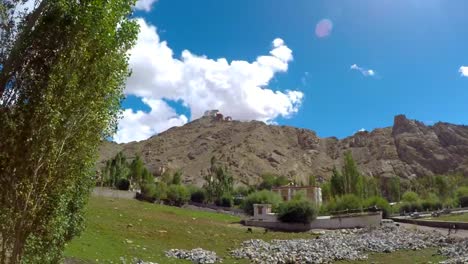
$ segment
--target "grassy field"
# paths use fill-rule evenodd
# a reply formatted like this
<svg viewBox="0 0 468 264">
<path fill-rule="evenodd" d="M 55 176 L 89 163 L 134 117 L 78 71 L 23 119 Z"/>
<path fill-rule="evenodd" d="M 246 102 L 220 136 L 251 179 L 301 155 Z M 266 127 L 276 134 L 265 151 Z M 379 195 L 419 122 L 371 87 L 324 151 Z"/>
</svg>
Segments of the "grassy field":
<svg viewBox="0 0 468 264">
<path fill-rule="evenodd" d="M 255 238 L 267 240 L 276 239 L 311 238 L 313 234 L 307 233 L 292 233 L 270 232 L 264 234 L 263 229 L 255 229 L 252 234 L 246 233 L 246 228 L 239 224 L 240 218 L 224 214 L 197 211 L 158 205 L 132 200 L 114 200 L 106 198 L 100 198 L 92 197 L 88 206 L 87 219 L 87 227 L 84 233 L 69 244 L 66 250 L 66 256 L 81 260 L 105 262 L 118 262 L 121 256 L 129 260 L 134 256 L 149 261 L 156 261 L 160 263 L 187 263 L 164 257 L 164 251 L 172 248 L 189 249 L 200 247 L 216 252 L 224 258 L 228 256 L 229 250 L 238 247 L 242 241 Z M 249 262 L 226 259 L 223 263 L 247 263 Z"/>
<path fill-rule="evenodd" d="M 121 256 L 128 260 L 135 257 L 160 263 L 189 263 L 189 262 L 164 257 L 164 251 L 172 248 L 189 249 L 200 247 L 217 252 L 217 254 L 224 258 L 224 263 L 248 263 L 248 260 L 237 260 L 229 258 L 229 250 L 238 247 L 242 241 L 250 239 L 262 239 L 266 240 L 277 239 L 308 238 L 315 237 L 310 233 L 293 233 L 271 232 L 264 234 L 262 229 L 255 229 L 252 234 L 246 232 L 246 228 L 238 224 L 240 218 L 223 214 L 204 212 L 151 204 L 134 200 L 121 200 L 92 197 L 88 206 L 87 219 L 87 227 L 83 234 L 72 241 L 66 248 L 66 257 L 79 261 L 75 263 L 120 263 Z M 388 254 L 371 254 L 368 261 L 355 263 L 427 263 L 431 261 L 435 263 L 440 260 L 440 256 L 434 256 L 436 249 L 429 249 L 420 251 L 405 252 L 405 251 Z"/>
<path fill-rule="evenodd" d="M 430 219 L 442 221 L 451 221 L 464 222 L 468 222 L 468 213 L 463 213 L 465 214 L 457 214 L 445 215 L 438 217 L 430 218 Z"/>
</svg>

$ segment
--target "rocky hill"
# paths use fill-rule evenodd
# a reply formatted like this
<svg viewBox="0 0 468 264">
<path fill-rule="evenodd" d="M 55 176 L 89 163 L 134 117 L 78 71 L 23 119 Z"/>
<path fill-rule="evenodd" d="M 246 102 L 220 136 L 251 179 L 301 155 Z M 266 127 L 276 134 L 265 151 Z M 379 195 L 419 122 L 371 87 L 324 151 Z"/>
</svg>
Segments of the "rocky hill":
<svg viewBox="0 0 468 264">
<path fill-rule="evenodd" d="M 210 165 L 210 160 L 213 155 L 231 170 L 238 182 L 249 184 L 258 183 L 261 174 L 268 172 L 284 175 L 297 180 L 305 180 L 311 174 L 325 178 L 329 177 L 334 166 L 341 167 L 342 157 L 347 150 L 351 151 L 362 172 L 368 175 L 385 177 L 397 175 L 406 178 L 415 176 L 452 173 L 458 172 L 468 175 L 468 126 L 455 125 L 446 123 L 438 123 L 432 126 L 427 126 L 420 122 L 407 119 L 403 114 L 395 117 L 393 127 L 377 129 L 371 132 L 359 132 L 352 136 L 339 140 L 335 138 L 319 138 L 316 133 L 310 130 L 284 126 L 267 125 L 261 122 L 219 121 L 209 117 L 203 117 L 181 127 L 175 127 L 143 141 L 124 144 L 105 142 L 101 149 L 100 164 L 122 151 L 131 159 L 137 154 L 141 156 L 150 170 L 157 176 L 167 169 L 182 169 L 184 173 L 184 182 L 202 184 L 202 177 L 207 171 Z"/>
</svg>

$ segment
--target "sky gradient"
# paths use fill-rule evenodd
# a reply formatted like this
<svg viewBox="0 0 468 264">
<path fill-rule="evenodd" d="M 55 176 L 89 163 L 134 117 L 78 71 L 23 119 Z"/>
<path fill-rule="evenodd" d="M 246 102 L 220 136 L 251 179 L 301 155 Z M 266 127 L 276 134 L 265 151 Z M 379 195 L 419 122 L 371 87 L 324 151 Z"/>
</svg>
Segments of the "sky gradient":
<svg viewBox="0 0 468 264">
<path fill-rule="evenodd" d="M 361 129 L 371 130 L 375 128 L 391 126 L 395 115 L 402 114 L 429 124 L 439 121 L 468 125 L 468 67 L 468 18 L 468 2 L 463 0 L 332 0 L 314 1 L 244 0 L 230 1 L 208 0 L 195 1 L 185 0 L 140 1 L 136 15 L 143 30 L 136 46 L 131 53 L 130 63 L 134 73 L 127 83 L 126 93 L 128 97 L 123 103 L 124 117 L 114 138 L 118 142 L 141 140 L 175 125 L 181 125 L 199 116 L 202 111 L 212 108 L 219 108 L 236 119 L 255 119 L 274 124 L 294 126 L 314 130 L 321 137 L 335 136 L 340 138 L 349 136 Z"/>
</svg>

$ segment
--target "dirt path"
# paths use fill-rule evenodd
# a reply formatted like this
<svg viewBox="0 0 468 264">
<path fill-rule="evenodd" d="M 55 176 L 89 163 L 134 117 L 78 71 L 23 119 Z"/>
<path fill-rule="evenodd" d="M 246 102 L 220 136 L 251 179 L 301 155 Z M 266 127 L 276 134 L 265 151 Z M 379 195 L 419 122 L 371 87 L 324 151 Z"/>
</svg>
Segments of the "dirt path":
<svg viewBox="0 0 468 264">
<path fill-rule="evenodd" d="M 438 228 L 423 226 L 405 223 L 397 223 L 401 226 L 409 229 L 413 229 L 427 231 L 436 231 L 443 235 L 447 235 L 449 230 L 444 228 Z M 468 238 L 468 230 L 457 230 L 456 234 L 452 231 L 450 235 L 451 237 L 464 238 Z"/>
</svg>

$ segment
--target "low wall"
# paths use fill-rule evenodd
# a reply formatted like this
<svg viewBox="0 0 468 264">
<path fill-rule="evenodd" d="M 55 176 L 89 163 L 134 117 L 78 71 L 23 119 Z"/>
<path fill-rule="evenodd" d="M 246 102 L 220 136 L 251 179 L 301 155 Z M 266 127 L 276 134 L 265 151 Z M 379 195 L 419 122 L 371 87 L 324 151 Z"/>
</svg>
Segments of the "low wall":
<svg viewBox="0 0 468 264">
<path fill-rule="evenodd" d="M 379 226 L 381 222 L 382 218 L 381 212 L 372 213 L 351 215 L 345 215 L 335 216 L 328 218 L 318 218 L 311 222 L 311 229 L 339 229 L 358 228 L 362 228 L 375 226 Z"/>
<path fill-rule="evenodd" d="M 245 224 L 246 226 L 250 226 L 261 227 L 273 230 L 292 232 L 302 232 L 307 231 L 311 229 L 311 227 L 309 224 L 293 223 L 286 223 L 275 221 L 276 222 L 269 221 L 247 220 L 245 220 Z"/>
<path fill-rule="evenodd" d="M 299 232 L 306 231 L 312 229 L 338 229 L 361 228 L 376 226 L 380 225 L 382 218 L 381 212 L 377 212 L 375 213 L 360 214 L 350 215 L 345 215 L 329 217 L 320 217 L 314 220 L 310 224 L 290 223 L 285 223 L 277 221 L 262 221 L 250 219 L 245 220 L 245 225 L 250 226 L 262 227 L 275 230 L 289 231 L 294 232 Z"/>
<path fill-rule="evenodd" d="M 127 199 L 134 199 L 136 196 L 136 192 L 130 191 L 124 191 L 103 187 L 97 187 L 93 189 L 92 195 L 95 196 L 112 198 Z"/>
<path fill-rule="evenodd" d="M 235 208 L 218 206 L 211 204 L 196 203 L 196 202 L 189 201 L 188 204 L 189 205 L 197 207 L 202 208 L 210 209 L 219 212 L 224 212 L 235 215 L 245 216 L 245 214 L 243 210 L 238 208 Z"/>
<path fill-rule="evenodd" d="M 397 222 L 406 223 L 418 225 L 431 227 L 438 228 L 447 228 L 445 229 L 456 227 L 457 229 L 461 229 L 468 230 L 468 223 L 466 222 L 445 221 L 431 220 L 415 219 L 401 218 L 395 217 L 391 219 Z"/>
</svg>

